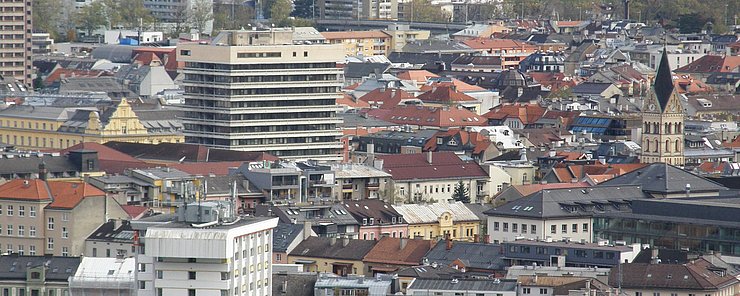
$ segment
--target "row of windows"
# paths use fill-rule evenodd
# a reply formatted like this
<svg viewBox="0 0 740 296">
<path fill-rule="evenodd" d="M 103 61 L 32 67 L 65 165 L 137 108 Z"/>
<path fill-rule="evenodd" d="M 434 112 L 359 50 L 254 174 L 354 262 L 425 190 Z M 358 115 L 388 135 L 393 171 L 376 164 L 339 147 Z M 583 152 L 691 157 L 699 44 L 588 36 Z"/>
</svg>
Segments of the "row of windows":
<svg viewBox="0 0 740 296">
<path fill-rule="evenodd" d="M 46 138 L 32 137 L 30 136 L 26 137 L 22 136 L 12 135 L 7 134 L 5 137 L 5 143 L 10 144 L 24 146 L 44 147 L 55 148 L 66 148 L 78 144 L 79 141 L 75 140 L 65 139 L 58 139 L 58 147 L 55 147 L 55 143 L 56 141 L 52 138 Z M 3 139 L 2 134 L 0 134 L 0 139 Z"/>
<path fill-rule="evenodd" d="M 15 211 L 16 207 L 13 205 L 7 205 L 6 207 L 5 205 L 6 212 L 5 210 L 5 215 L 10 216 L 14 216 L 16 213 Z M 18 205 L 17 208 L 17 215 L 19 217 L 25 217 L 26 215 L 26 211 L 27 207 L 23 205 Z M 35 206 L 29 206 L 28 209 L 28 216 L 31 217 L 36 217 L 37 213 L 36 208 Z M 3 215 L 3 205 L 0 204 L 0 215 Z"/>
<path fill-rule="evenodd" d="M 209 132 L 218 133 L 229 133 L 233 134 L 238 133 L 274 132 L 287 132 L 308 131 L 331 130 L 335 130 L 336 124 L 315 124 L 297 125 L 263 126 L 232 127 L 215 126 L 195 124 L 185 124 L 185 129 L 189 131 Z"/>
<path fill-rule="evenodd" d="M 568 224 L 562 224 L 561 227 L 561 233 L 564 234 L 568 233 Z M 571 232 L 574 233 L 578 233 L 578 225 L 579 224 L 575 223 L 571 225 Z M 582 223 L 582 232 L 587 233 L 589 230 L 589 224 L 587 223 Z M 557 229 L 556 225 L 551 225 L 550 233 L 552 234 L 556 234 L 557 230 Z"/>
<path fill-rule="evenodd" d="M 335 106 L 336 102 L 334 99 L 306 100 L 272 101 L 244 101 L 234 102 L 213 100 L 197 99 L 185 99 L 185 105 L 194 107 L 239 108 L 258 108 L 281 107 L 293 107 L 316 106 Z"/>
<path fill-rule="evenodd" d="M 292 63 L 270 64 L 263 63 L 255 64 L 219 64 L 213 63 L 191 62 L 186 62 L 186 70 L 191 69 L 218 70 L 266 70 L 311 69 L 336 68 L 336 63 L 332 62 L 320 63 Z"/>
<path fill-rule="evenodd" d="M 527 224 L 522 223 L 521 226 L 521 233 L 524 234 L 530 233 L 533 234 L 537 234 L 537 226 L 533 224 L 529 225 L 529 229 Z M 509 232 L 509 223 L 505 222 L 502 223 L 503 227 L 501 229 L 500 227 L 500 223 L 498 222 L 494 222 L 494 231 L 498 231 Z M 520 224 L 515 223 L 511 223 L 511 232 L 516 233 L 518 233 L 520 228 L 519 229 Z"/>
<path fill-rule="evenodd" d="M 17 245 L 17 248 L 14 248 L 14 245 L 10 244 L 6 244 L 6 251 L 8 254 L 12 253 L 16 253 L 22 256 L 26 254 L 26 250 L 25 245 Z M 36 245 L 28 245 L 28 255 L 33 256 L 37 255 Z M 47 238 L 47 250 L 54 250 L 54 242 L 53 238 Z M 69 247 L 62 247 L 61 256 L 65 257 L 69 256 Z"/>
<path fill-rule="evenodd" d="M 276 88 L 265 88 L 243 89 L 230 89 L 206 87 L 185 86 L 185 90 L 187 94 L 213 95 L 220 96 L 235 96 L 258 95 L 272 95 L 295 94 L 311 94 L 334 93 L 339 93 L 339 87 L 298 87 Z"/>
<path fill-rule="evenodd" d="M 26 295 L 27 291 L 29 291 L 25 288 L 2 288 L 2 296 L 22 295 Z M 48 289 L 45 295 L 50 296 L 56 296 L 60 295 L 58 289 Z M 41 295 L 42 290 L 36 289 L 30 289 L 30 296 L 31 295 Z M 69 291 L 65 289 L 61 291 L 61 296 L 69 296 Z"/>
<path fill-rule="evenodd" d="M 297 119 L 301 118 L 306 119 L 316 118 L 319 119 L 336 117 L 336 112 L 305 112 L 283 113 L 270 113 L 248 114 L 220 114 L 196 112 L 186 112 L 183 118 L 188 118 L 206 120 L 235 121 L 248 120 L 270 120 L 293 119 Z"/>
</svg>

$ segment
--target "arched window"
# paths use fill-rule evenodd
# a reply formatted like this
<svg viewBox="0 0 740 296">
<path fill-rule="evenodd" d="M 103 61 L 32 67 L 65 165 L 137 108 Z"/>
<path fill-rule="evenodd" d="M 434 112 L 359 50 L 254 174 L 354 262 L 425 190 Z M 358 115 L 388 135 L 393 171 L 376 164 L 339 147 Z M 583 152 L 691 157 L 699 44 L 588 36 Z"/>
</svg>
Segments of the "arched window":
<svg viewBox="0 0 740 296">
<path fill-rule="evenodd" d="M 645 140 L 645 142 L 643 146 L 644 148 L 644 152 L 649 152 L 650 150 L 649 145 L 650 147 L 650 140 Z"/>
<path fill-rule="evenodd" d="M 681 150 L 681 144 L 679 139 L 676 139 L 675 142 L 675 152 L 680 152 Z"/>
<path fill-rule="evenodd" d="M 677 134 L 681 134 L 682 132 L 682 123 L 677 123 L 676 128 Z"/>
<path fill-rule="evenodd" d="M 665 152 L 670 152 L 670 140 L 667 139 L 665 142 Z"/>
<path fill-rule="evenodd" d="M 647 134 L 650 133 L 649 128 L 649 123 L 645 122 L 644 125 L 644 129 L 643 127 L 644 131 L 643 132 Z"/>
<path fill-rule="evenodd" d="M 522 183 L 526 184 L 528 181 L 528 177 L 527 173 L 523 173 L 522 176 Z"/>
<path fill-rule="evenodd" d="M 671 134 L 669 133 L 673 133 L 673 125 L 672 123 L 668 123 L 668 127 L 666 131 L 666 133 Z"/>
<path fill-rule="evenodd" d="M 661 151 L 660 150 L 659 145 L 659 140 L 656 139 L 655 142 L 655 147 L 654 151 L 657 152 Z"/>
<path fill-rule="evenodd" d="M 659 134 L 660 128 L 659 123 L 653 123 L 652 133 L 657 134 Z"/>
<path fill-rule="evenodd" d="M 664 123 L 664 127 L 663 132 L 665 134 L 669 134 L 670 132 L 669 125 L 668 123 Z"/>
</svg>

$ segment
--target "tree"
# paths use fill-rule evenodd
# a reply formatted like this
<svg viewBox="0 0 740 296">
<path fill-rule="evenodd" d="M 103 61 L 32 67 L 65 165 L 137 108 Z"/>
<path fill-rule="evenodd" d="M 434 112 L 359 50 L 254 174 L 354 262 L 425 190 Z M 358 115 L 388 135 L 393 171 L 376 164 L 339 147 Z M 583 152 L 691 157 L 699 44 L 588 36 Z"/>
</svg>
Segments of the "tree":
<svg viewBox="0 0 740 296">
<path fill-rule="evenodd" d="M 87 32 L 87 36 L 91 36 L 95 30 L 107 24 L 107 21 L 105 15 L 105 8 L 103 4 L 99 2 L 94 2 L 89 5 L 83 7 L 77 11 L 74 17 L 76 24 Z"/>
<path fill-rule="evenodd" d="M 291 15 L 297 18 L 314 19 L 315 17 L 315 4 L 316 0 L 294 0 L 294 9 Z"/>
<path fill-rule="evenodd" d="M 450 21 L 451 16 L 448 12 L 444 11 L 438 6 L 432 5 L 431 0 L 413 0 L 403 5 L 404 15 L 409 21 L 416 22 L 427 22 L 442 23 Z"/>
<path fill-rule="evenodd" d="M 131 28 L 147 27 L 152 24 L 155 20 L 148 9 L 144 7 L 143 0 L 101 0 L 105 8 L 105 12 L 110 28 L 116 28 L 120 27 Z"/>
<path fill-rule="evenodd" d="M 270 18 L 276 26 L 289 26 L 291 23 L 289 18 L 292 10 L 292 5 L 290 0 L 275 0 L 272 4 L 270 11 Z"/>
<path fill-rule="evenodd" d="M 459 201 L 465 203 L 470 203 L 470 197 L 468 188 L 463 183 L 461 179 L 455 186 L 454 189 L 452 197 L 455 201 Z"/>
<path fill-rule="evenodd" d="M 36 30 L 48 32 L 53 37 L 51 38 L 57 37 L 59 25 L 61 24 L 60 11 L 59 9 L 63 7 L 63 4 L 61 0 L 34 0 L 32 3 L 32 9 L 33 13 L 32 17 L 34 30 Z"/>
<path fill-rule="evenodd" d="M 208 22 L 213 20 L 213 6 L 211 1 L 205 0 L 196 0 L 193 6 L 190 10 L 189 16 L 190 22 L 195 29 L 200 33 L 203 33 L 207 26 Z"/>
<path fill-rule="evenodd" d="M 180 34 L 189 31 L 188 16 L 187 7 L 184 5 L 180 5 L 175 11 L 173 17 L 173 21 L 174 25 L 170 33 L 171 37 L 178 38 Z"/>
<path fill-rule="evenodd" d="M 234 29 L 249 28 L 254 18 L 254 9 L 248 6 L 232 3 L 228 4 L 214 4 L 214 22 L 213 26 L 215 30 Z"/>
</svg>

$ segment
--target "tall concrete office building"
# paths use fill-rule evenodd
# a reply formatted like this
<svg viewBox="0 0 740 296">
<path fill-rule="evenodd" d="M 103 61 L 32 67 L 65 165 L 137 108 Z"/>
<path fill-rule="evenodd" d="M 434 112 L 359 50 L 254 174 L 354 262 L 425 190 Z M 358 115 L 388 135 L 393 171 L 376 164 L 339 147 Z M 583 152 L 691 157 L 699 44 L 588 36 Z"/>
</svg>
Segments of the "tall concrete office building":
<svg viewBox="0 0 740 296">
<path fill-rule="evenodd" d="M 30 86 L 32 81 L 32 1 L 28 0 L 0 0 L 0 76 L 7 78 L 12 77 Z"/>
<path fill-rule="evenodd" d="M 342 120 L 337 115 L 336 99 L 341 96 L 340 92 L 342 71 L 335 65 L 345 57 L 342 44 L 322 44 L 294 41 L 292 28 L 273 28 L 266 30 L 236 31 L 223 31 L 209 44 L 190 43 L 178 45 L 178 59 L 185 62 L 183 84 L 185 91 L 185 101 L 183 121 L 186 142 L 202 144 L 213 147 L 246 151 L 265 151 L 282 158 L 294 160 L 311 159 L 328 161 L 341 159 L 340 130 L 336 127 Z"/>
</svg>

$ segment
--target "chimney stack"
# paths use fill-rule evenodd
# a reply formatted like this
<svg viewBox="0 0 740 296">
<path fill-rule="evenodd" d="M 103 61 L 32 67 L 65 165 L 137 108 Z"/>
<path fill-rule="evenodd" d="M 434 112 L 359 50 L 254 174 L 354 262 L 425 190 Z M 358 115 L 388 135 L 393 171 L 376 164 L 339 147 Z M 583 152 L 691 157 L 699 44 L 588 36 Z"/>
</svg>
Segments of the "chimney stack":
<svg viewBox="0 0 740 296">
<path fill-rule="evenodd" d="M 473 240 L 475 243 L 479 243 L 480 241 L 480 239 L 479 234 L 474 234 L 474 236 Z"/>
<path fill-rule="evenodd" d="M 432 151 L 428 151 L 427 154 L 427 160 L 428 164 L 430 164 L 431 165 L 433 161 L 433 156 Z"/>
<path fill-rule="evenodd" d="M 335 237 L 331 237 L 330 240 L 330 245 L 333 246 L 336 244 L 337 240 L 337 238 Z"/>
<path fill-rule="evenodd" d="M 303 240 L 307 240 L 311 235 L 312 230 L 310 222 L 304 222 L 303 225 Z"/>
<path fill-rule="evenodd" d="M 446 250 L 451 250 L 453 245 L 453 241 L 451 240 L 449 236 L 446 236 Z"/>
<path fill-rule="evenodd" d="M 651 250 L 651 264 L 657 264 L 659 263 L 659 259 L 658 254 L 659 252 L 657 248 L 655 247 L 654 246 Z"/>
<path fill-rule="evenodd" d="M 350 241 L 350 240 L 349 236 L 346 235 L 342 237 L 342 245 L 343 247 L 347 247 Z"/>
<path fill-rule="evenodd" d="M 400 240 L 400 250 L 403 250 L 406 246 L 408 242 L 409 241 L 405 238 L 401 237 Z"/>
</svg>

